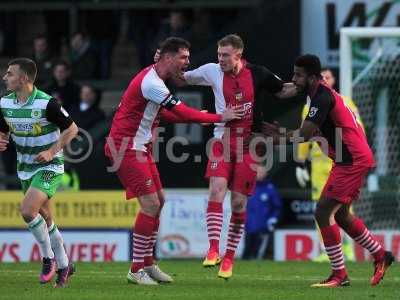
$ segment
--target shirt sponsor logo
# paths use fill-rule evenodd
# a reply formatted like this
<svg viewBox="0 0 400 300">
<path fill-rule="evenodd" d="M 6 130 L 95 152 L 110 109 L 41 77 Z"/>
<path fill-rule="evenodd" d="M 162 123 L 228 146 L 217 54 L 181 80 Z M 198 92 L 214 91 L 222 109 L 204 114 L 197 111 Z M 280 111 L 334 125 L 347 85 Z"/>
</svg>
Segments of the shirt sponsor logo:
<svg viewBox="0 0 400 300">
<path fill-rule="evenodd" d="M 40 109 L 32 109 L 31 116 L 33 119 L 37 119 L 41 118 L 42 114 Z"/>
<path fill-rule="evenodd" d="M 152 179 L 147 179 L 145 183 L 146 186 L 150 187 L 152 184 Z"/>
<path fill-rule="evenodd" d="M 211 162 L 210 167 L 212 169 L 216 169 L 217 168 L 218 162 Z"/>
<path fill-rule="evenodd" d="M 246 113 L 250 113 L 252 109 L 252 103 L 250 102 L 243 104 L 243 107 Z"/>
<path fill-rule="evenodd" d="M 315 116 L 318 110 L 318 108 L 316 107 L 311 107 L 309 111 L 309 117 L 311 118 Z"/>
<path fill-rule="evenodd" d="M 15 132 L 32 132 L 34 127 L 34 124 L 24 123 L 14 123 L 12 127 Z"/>
<path fill-rule="evenodd" d="M 248 103 L 244 103 L 241 107 L 243 108 L 244 112 L 244 117 L 241 119 L 245 120 L 248 120 L 252 118 L 252 106 L 253 106 L 251 102 L 246 102 Z"/>
<path fill-rule="evenodd" d="M 13 115 L 13 111 L 9 110 L 6 112 L 6 113 L 8 117 L 11 117 Z"/>
</svg>

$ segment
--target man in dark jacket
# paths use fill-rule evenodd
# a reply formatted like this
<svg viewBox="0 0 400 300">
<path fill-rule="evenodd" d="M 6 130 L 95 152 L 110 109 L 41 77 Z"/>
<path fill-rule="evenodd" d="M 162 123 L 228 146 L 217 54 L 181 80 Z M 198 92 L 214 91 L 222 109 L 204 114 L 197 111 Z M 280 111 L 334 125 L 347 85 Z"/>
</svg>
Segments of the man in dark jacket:
<svg viewBox="0 0 400 300">
<path fill-rule="evenodd" d="M 50 94 L 60 102 L 63 106 L 63 107 L 69 111 L 73 106 L 79 104 L 79 98 L 80 88 L 71 78 L 71 70 L 70 66 L 67 62 L 63 61 L 58 61 L 53 70 L 53 78 L 52 83 L 44 90 Z"/>
</svg>

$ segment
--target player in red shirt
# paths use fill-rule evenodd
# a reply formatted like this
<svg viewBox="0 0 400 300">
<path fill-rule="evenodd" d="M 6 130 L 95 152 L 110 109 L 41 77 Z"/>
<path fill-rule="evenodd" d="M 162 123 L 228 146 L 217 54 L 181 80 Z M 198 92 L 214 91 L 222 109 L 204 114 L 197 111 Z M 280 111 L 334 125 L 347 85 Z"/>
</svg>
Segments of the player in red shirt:
<svg viewBox="0 0 400 300">
<path fill-rule="evenodd" d="M 152 131 L 158 124 L 160 109 L 168 109 L 176 120 L 180 119 L 186 122 L 196 122 L 207 123 L 222 122 L 240 118 L 243 114 L 240 109 L 227 109 L 221 114 L 213 114 L 201 112 L 186 105 L 170 93 L 164 82 L 173 76 L 177 76 L 183 72 L 189 64 L 189 42 L 179 38 L 167 38 L 160 48 L 160 57 L 158 62 L 144 69 L 133 78 L 123 96 L 120 104 L 115 114 L 105 148 L 105 153 L 110 159 L 113 164 L 113 169 L 117 169 L 117 173 L 121 182 L 126 190 L 126 199 L 137 197 L 140 205 L 140 209 L 134 225 L 133 242 L 133 261 L 127 276 L 128 281 L 137 284 L 154 285 L 158 282 L 171 282 L 172 278 L 167 274 L 161 271 L 153 261 L 152 251 L 158 231 L 160 211 L 164 202 L 164 195 L 157 168 L 151 154 Z"/>
<path fill-rule="evenodd" d="M 298 131 L 290 131 L 285 134 L 279 133 L 278 125 L 265 124 L 263 130 L 266 135 L 272 135 L 275 141 L 302 142 L 293 134 L 297 132 L 304 142 L 316 135 L 325 139 L 318 138 L 321 148 L 334 162 L 330 175 L 323 190 L 315 212 L 315 217 L 320 229 L 326 251 L 331 263 L 332 273 L 328 279 L 312 285 L 312 287 L 335 287 L 346 286 L 350 284 L 345 267 L 339 226 L 355 241 L 370 252 L 374 259 L 375 269 L 370 282 L 373 287 L 380 282 L 389 266 L 393 263 L 394 258 L 391 252 L 385 250 L 382 246 L 371 234 L 362 221 L 350 212 L 351 203 L 358 199 L 362 187 L 367 174 L 375 165 L 373 154 L 368 144 L 364 131 L 356 120 L 356 116 L 345 104 L 341 96 L 334 90 L 328 87 L 325 82 L 321 80 L 321 66 L 318 56 L 307 54 L 297 58 L 295 63 L 293 80 L 299 91 L 305 91 L 311 99 L 309 112 L 301 127 Z"/>
<path fill-rule="evenodd" d="M 216 124 L 214 131 L 214 142 L 211 146 L 206 176 L 209 180 L 210 188 L 207 212 L 207 227 L 209 242 L 209 249 L 202 266 L 209 267 L 221 264 L 218 276 L 226 279 L 232 276 L 234 256 L 244 230 L 247 197 L 253 193 L 256 179 L 256 155 L 250 151 L 245 141 L 249 138 L 256 123 L 262 119 L 260 106 L 264 100 L 261 95 L 265 90 L 280 97 L 288 97 L 296 95 L 296 89 L 292 82 L 287 84 L 265 67 L 249 63 L 242 58 L 244 46 L 242 39 L 238 35 L 230 34 L 218 41 L 218 63 L 208 63 L 194 70 L 185 72 L 183 79 L 187 84 L 209 86 L 214 90 L 216 112 L 220 112 L 229 107 L 240 107 L 246 112 L 242 119 L 229 122 Z M 228 187 L 231 191 L 231 200 L 232 214 L 230 220 L 227 245 L 225 254 L 221 262 L 219 251 L 219 243 L 223 220 L 223 203 Z"/>
</svg>

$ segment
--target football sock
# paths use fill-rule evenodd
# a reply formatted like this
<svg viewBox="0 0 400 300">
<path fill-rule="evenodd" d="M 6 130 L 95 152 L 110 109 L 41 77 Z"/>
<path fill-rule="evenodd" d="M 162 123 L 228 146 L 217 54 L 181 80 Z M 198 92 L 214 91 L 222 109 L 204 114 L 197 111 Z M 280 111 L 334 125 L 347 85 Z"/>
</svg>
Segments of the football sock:
<svg viewBox="0 0 400 300">
<path fill-rule="evenodd" d="M 144 257 L 147 253 L 151 238 L 153 233 L 154 225 L 156 221 L 156 218 L 145 214 L 140 211 L 137 216 L 136 221 L 134 226 L 133 241 L 133 258 L 131 266 L 131 272 L 135 273 L 144 267 Z"/>
<path fill-rule="evenodd" d="M 211 249 L 219 253 L 219 244 L 221 233 L 223 221 L 223 204 L 219 202 L 209 201 L 208 203 L 206 220 L 207 222 L 207 230 L 210 248 Z"/>
<path fill-rule="evenodd" d="M 383 257 L 385 252 L 383 248 L 376 239 L 373 238 L 370 232 L 366 227 L 361 219 L 355 218 L 351 224 L 346 231 L 350 237 L 354 239 L 354 241 L 361 245 L 364 248 L 368 250 L 375 260 L 381 260 Z"/>
<path fill-rule="evenodd" d="M 329 258 L 331 265 L 332 270 L 334 274 L 342 278 L 346 276 L 347 274 L 345 267 L 343 254 L 342 250 L 340 230 L 337 224 L 332 224 L 334 225 L 327 226 L 320 229 L 324 244 L 326 252 Z"/>
<path fill-rule="evenodd" d="M 63 239 L 61 234 L 57 227 L 53 222 L 48 228 L 49 235 L 51 244 L 51 247 L 55 255 L 55 257 L 57 264 L 58 269 L 62 269 L 67 267 L 69 262 L 68 257 L 65 251 Z"/>
<path fill-rule="evenodd" d="M 245 212 L 240 213 L 232 212 L 232 213 L 229 226 L 228 234 L 228 238 L 226 251 L 225 258 L 227 258 L 233 260 L 235 253 L 235 252 L 240 241 L 242 235 L 244 231 L 245 224 L 246 214 Z"/>
<path fill-rule="evenodd" d="M 157 238 L 159 226 L 159 216 L 155 219 L 153 231 L 149 242 L 149 247 L 148 245 L 147 251 L 144 257 L 144 266 L 149 266 L 153 265 L 154 261 L 154 255 L 153 257 L 154 252 L 154 248 Z"/>
<path fill-rule="evenodd" d="M 41 251 L 43 257 L 48 258 L 54 258 L 54 254 L 51 247 L 50 239 L 46 223 L 42 216 L 39 213 L 33 220 L 28 223 L 27 223 L 29 231 L 32 233 L 36 240 L 39 244 Z"/>
</svg>

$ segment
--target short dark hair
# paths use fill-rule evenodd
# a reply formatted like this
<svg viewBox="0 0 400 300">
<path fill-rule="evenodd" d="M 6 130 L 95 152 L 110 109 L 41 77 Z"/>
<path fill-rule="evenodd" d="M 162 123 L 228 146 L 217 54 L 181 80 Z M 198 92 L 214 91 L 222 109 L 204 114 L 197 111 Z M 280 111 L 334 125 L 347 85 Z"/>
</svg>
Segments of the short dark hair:
<svg viewBox="0 0 400 300">
<path fill-rule="evenodd" d="M 48 39 L 46 35 L 44 34 L 38 34 L 40 35 L 36 35 L 34 38 L 34 40 L 42 39 L 46 40 L 46 43 Z"/>
<path fill-rule="evenodd" d="M 18 65 L 21 70 L 26 74 L 31 82 L 34 82 L 36 78 L 37 72 L 37 70 L 36 63 L 32 60 L 28 58 L 16 58 L 8 62 L 8 66 L 14 65 Z"/>
<path fill-rule="evenodd" d="M 295 62 L 295 66 L 304 68 L 307 74 L 310 75 L 314 75 L 318 78 L 321 78 L 321 64 L 319 59 L 318 56 L 310 54 L 306 54 L 298 57 L 297 58 Z"/>
<path fill-rule="evenodd" d="M 160 52 L 160 56 L 164 55 L 166 53 L 178 53 L 180 49 L 190 49 L 190 43 L 186 40 L 181 38 L 175 37 L 170 37 L 166 39 L 159 45 Z"/>
<path fill-rule="evenodd" d="M 71 65 L 66 61 L 61 59 L 57 61 L 54 65 L 53 69 L 58 66 L 63 66 L 68 70 L 69 70 L 71 69 Z"/>
<path fill-rule="evenodd" d="M 221 47 L 228 46 L 230 45 L 231 46 L 236 49 L 240 49 L 243 50 L 244 48 L 244 44 L 242 39 L 239 35 L 235 34 L 230 34 L 220 39 L 217 43 L 217 45 Z"/>
<path fill-rule="evenodd" d="M 321 68 L 321 72 L 329 71 L 333 74 L 334 73 L 332 69 L 329 67 L 324 66 L 324 67 Z"/>
</svg>

